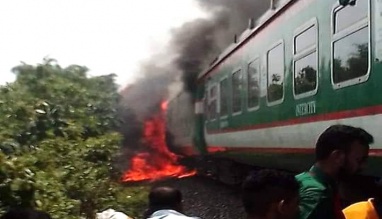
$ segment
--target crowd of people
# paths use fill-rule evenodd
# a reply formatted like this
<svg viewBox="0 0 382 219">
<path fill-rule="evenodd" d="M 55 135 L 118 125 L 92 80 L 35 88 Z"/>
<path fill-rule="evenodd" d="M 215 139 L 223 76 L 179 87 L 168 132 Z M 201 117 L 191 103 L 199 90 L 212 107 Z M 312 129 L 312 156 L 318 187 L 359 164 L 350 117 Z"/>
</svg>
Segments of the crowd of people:
<svg viewBox="0 0 382 219">
<path fill-rule="evenodd" d="M 295 176 L 286 172 L 274 170 L 261 170 L 251 174 L 247 177 L 242 186 L 242 203 L 248 219 L 366 219 L 377 219 L 382 218 L 382 202 L 380 194 L 375 194 L 367 199 L 344 207 L 340 197 L 339 183 L 360 172 L 365 167 L 371 145 L 374 137 L 363 129 L 344 125 L 333 125 L 323 132 L 318 139 L 315 148 L 316 161 L 310 169 Z M 149 206 L 144 215 L 145 219 L 188 219 L 197 218 L 186 216 L 183 212 L 183 198 L 180 190 L 170 187 L 156 187 L 149 192 Z M 49 215 L 43 212 L 32 210 L 14 209 L 3 215 L 0 219 L 50 219 Z"/>
<path fill-rule="evenodd" d="M 242 185 L 242 202 L 248 219 L 363 219 L 377 219 L 382 217 L 382 202 L 378 193 L 366 200 L 348 206 L 344 209 L 340 199 L 339 183 L 360 172 L 364 168 L 369 154 L 370 146 L 373 142 L 373 136 L 361 128 L 343 125 L 333 125 L 323 132 L 317 140 L 315 151 L 316 161 L 310 169 L 296 176 L 285 172 L 274 170 L 262 170 L 249 175 Z M 192 218 L 182 214 L 182 199 L 181 192 L 173 188 L 161 187 L 152 190 L 149 197 L 149 209 L 145 217 L 151 219 L 171 219 Z"/>
</svg>

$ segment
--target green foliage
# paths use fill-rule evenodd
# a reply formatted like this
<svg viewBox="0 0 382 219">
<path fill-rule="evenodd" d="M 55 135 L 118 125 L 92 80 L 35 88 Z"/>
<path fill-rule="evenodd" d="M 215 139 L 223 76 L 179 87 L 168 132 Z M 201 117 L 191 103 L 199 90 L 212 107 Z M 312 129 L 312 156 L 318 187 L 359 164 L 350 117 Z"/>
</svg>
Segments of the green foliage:
<svg viewBox="0 0 382 219">
<path fill-rule="evenodd" d="M 295 92 L 296 94 L 300 94 L 308 92 L 315 90 L 316 86 L 317 75 L 317 71 L 312 67 L 308 65 L 299 71 L 296 78 L 295 79 Z"/>
<path fill-rule="evenodd" d="M 366 74 L 368 70 L 369 65 L 368 64 L 369 51 L 368 44 L 366 43 L 364 44 L 356 44 L 352 47 L 353 52 L 347 55 L 347 59 L 341 59 L 341 57 L 337 57 L 333 60 L 334 82 L 337 83 L 343 82 L 349 80 L 360 77 Z"/>
<path fill-rule="evenodd" d="M 267 97 L 269 102 L 280 100 L 283 98 L 283 81 L 281 81 L 281 76 L 277 74 L 272 74 L 271 79 L 272 79 L 270 84 L 268 85 L 267 92 Z"/>
<path fill-rule="evenodd" d="M 279 100 L 281 100 L 283 96 L 283 85 L 277 84 L 270 84 L 268 87 L 268 101 L 271 102 Z"/>
<path fill-rule="evenodd" d="M 144 211 L 147 187 L 124 187 L 118 182 L 120 174 L 113 165 L 113 161 L 118 154 L 122 136 L 116 132 L 119 123 L 117 117 L 116 111 L 119 99 L 113 75 L 87 78 L 87 67 L 72 65 L 66 68 L 61 68 L 53 59 L 48 59 L 36 66 L 23 64 L 12 69 L 17 76 L 16 82 L 0 87 L 0 212 L 12 206 L 32 206 L 48 212 L 55 218 L 93 218 L 96 212 L 111 208 L 125 212 L 132 216 L 138 216 Z"/>
</svg>

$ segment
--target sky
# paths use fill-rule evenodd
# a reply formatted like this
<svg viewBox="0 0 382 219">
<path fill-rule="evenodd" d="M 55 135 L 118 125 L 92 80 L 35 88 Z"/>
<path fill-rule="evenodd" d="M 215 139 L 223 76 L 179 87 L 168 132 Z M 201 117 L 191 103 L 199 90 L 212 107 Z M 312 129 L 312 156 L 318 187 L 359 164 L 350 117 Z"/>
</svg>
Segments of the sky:
<svg viewBox="0 0 382 219">
<path fill-rule="evenodd" d="M 121 86 L 132 83 L 139 75 L 139 66 L 142 61 L 149 58 L 153 53 L 163 50 L 170 37 L 170 30 L 180 26 L 186 21 L 205 16 L 194 0 L 63 0 L 0 0 L 0 84 L 13 81 L 15 76 L 10 70 L 22 61 L 31 64 L 41 63 L 44 57 L 55 58 L 61 66 L 65 67 L 71 64 L 77 64 L 87 66 L 90 70 L 88 74 L 92 76 L 113 73 L 117 74 L 117 83 Z"/>
</svg>

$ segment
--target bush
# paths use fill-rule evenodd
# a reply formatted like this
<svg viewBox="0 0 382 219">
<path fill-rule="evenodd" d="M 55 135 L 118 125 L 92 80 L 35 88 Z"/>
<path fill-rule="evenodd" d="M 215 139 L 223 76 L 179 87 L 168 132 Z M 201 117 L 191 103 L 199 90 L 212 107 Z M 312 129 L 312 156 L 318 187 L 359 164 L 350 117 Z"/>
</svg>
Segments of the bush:
<svg viewBox="0 0 382 219">
<path fill-rule="evenodd" d="M 119 183 L 118 170 L 114 167 L 113 162 L 118 155 L 121 142 L 121 135 L 115 131 L 118 127 L 118 120 L 116 111 L 119 98 L 113 75 L 89 78 L 85 75 L 88 68 L 76 65 L 62 68 L 51 58 L 36 66 L 24 64 L 13 68 L 17 76 L 16 82 L 0 87 L 0 163 L 0 211 L 5 211 L 8 207 L 19 206 L 34 207 L 48 212 L 55 218 L 94 218 L 95 213 L 110 208 L 125 212 L 131 216 L 139 216 L 143 211 L 146 205 L 147 187 L 125 187 Z"/>
</svg>

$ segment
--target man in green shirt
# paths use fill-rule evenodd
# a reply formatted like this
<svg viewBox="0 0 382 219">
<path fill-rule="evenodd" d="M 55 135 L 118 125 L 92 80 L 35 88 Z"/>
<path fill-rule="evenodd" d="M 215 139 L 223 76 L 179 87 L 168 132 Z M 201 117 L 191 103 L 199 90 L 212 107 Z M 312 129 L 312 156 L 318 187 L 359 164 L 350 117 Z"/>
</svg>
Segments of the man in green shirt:
<svg viewBox="0 0 382 219">
<path fill-rule="evenodd" d="M 360 171 L 364 166 L 368 156 L 369 146 L 373 141 L 373 137 L 363 129 L 344 125 L 333 125 L 323 132 L 320 136 L 316 144 L 315 152 L 316 156 L 316 162 L 312 168 L 308 171 L 297 175 L 296 178 L 300 184 L 300 219 L 343 219 L 345 218 L 342 212 L 338 191 L 337 184 L 339 180 L 346 176 L 352 175 Z"/>
</svg>

